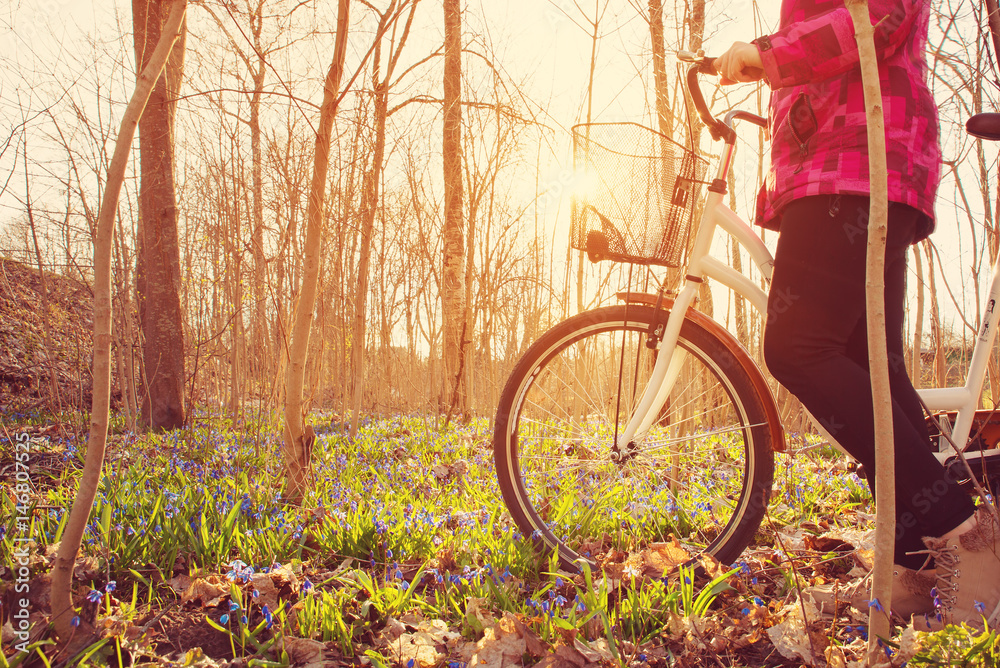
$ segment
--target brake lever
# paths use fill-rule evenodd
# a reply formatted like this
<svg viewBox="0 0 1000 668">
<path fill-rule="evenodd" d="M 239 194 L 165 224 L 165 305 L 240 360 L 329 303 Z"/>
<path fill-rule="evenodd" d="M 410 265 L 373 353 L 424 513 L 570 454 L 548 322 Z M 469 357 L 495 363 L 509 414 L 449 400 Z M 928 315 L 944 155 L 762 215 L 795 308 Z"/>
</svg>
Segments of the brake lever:
<svg viewBox="0 0 1000 668">
<path fill-rule="evenodd" d="M 699 50 L 697 53 L 685 50 L 676 51 L 676 56 L 680 61 L 697 64 L 699 73 L 716 77 L 718 73 L 714 65 L 715 57 L 705 56 L 704 51 Z"/>
</svg>

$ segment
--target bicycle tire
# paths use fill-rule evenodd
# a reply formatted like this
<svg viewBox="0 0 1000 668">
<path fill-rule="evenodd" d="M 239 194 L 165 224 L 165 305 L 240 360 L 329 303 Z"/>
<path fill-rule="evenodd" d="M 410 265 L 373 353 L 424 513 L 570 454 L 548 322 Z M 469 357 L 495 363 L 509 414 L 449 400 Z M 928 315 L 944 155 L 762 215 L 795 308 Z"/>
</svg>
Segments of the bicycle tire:
<svg viewBox="0 0 1000 668">
<path fill-rule="evenodd" d="M 594 309 L 565 320 L 538 338 L 516 365 L 500 397 L 494 432 L 494 458 L 504 502 L 519 529 L 549 555 L 556 549 L 563 568 L 579 571 L 581 559 L 595 566 L 615 555 L 643 553 L 650 545 L 678 540 L 690 553 L 709 553 L 726 565 L 734 562 L 753 539 L 763 516 L 773 481 L 773 448 L 780 436 L 766 417 L 764 398 L 729 348 L 712 333 L 691 319 L 684 320 L 677 347 L 685 355 L 681 375 L 657 420 L 639 444 L 617 463 L 611 455 L 616 429 L 624 429 L 657 354 L 644 343 L 654 321 L 665 322 L 666 311 L 635 303 Z"/>
</svg>

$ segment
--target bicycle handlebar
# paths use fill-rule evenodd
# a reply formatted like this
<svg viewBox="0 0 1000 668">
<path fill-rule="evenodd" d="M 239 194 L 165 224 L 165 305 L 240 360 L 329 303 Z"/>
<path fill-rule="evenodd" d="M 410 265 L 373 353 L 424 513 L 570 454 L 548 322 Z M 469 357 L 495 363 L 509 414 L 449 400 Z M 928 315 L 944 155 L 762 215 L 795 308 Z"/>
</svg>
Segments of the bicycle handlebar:
<svg viewBox="0 0 1000 668">
<path fill-rule="evenodd" d="M 734 143 L 736 139 L 733 123 L 734 120 L 747 120 L 761 127 L 767 128 L 767 120 L 761 116 L 740 110 L 733 110 L 727 114 L 724 121 L 714 117 L 705 100 L 700 88 L 698 74 L 715 76 L 719 74 L 714 65 L 715 58 L 703 56 L 681 51 L 676 54 L 680 60 L 691 63 L 687 71 L 687 87 L 699 116 L 715 140 L 722 139 L 727 143 Z"/>
</svg>

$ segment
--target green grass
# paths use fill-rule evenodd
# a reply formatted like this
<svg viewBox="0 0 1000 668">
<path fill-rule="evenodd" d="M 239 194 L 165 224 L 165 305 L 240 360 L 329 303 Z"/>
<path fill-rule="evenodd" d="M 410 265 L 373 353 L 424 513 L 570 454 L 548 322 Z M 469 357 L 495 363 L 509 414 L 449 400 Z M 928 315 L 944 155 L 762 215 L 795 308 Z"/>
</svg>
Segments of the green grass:
<svg viewBox="0 0 1000 668">
<path fill-rule="evenodd" d="M 217 601 L 194 611 L 232 654 L 265 666 L 287 665 L 296 659 L 288 644 L 296 637 L 331 644 L 342 657 L 386 665 L 407 664 L 384 638 L 390 629 L 403 639 L 437 620 L 453 634 L 451 649 L 485 641 L 491 629 L 518 625 L 518 633 L 551 648 L 577 640 L 604 650 L 603 660 L 622 665 L 664 665 L 702 641 L 678 630 L 678 620 L 699 617 L 724 638 L 728 628 L 763 638 L 773 601 L 782 600 L 794 586 L 789 568 L 766 537 L 738 563 L 701 576 L 691 572 L 649 575 L 630 570 L 573 574 L 559 573 L 554 555 L 540 555 L 512 523 L 502 503 L 492 462 L 491 425 L 485 420 L 439 432 L 423 419 L 398 417 L 369 423 L 352 443 L 338 425 L 316 425 L 315 484 L 301 508 L 281 500 L 282 469 L 277 429 L 260 423 L 249 427 L 214 421 L 169 435 L 114 435 L 84 543 L 77 592 L 80 616 L 97 619 L 108 640 L 85 663 L 101 663 L 122 646 L 154 663 L 167 661 L 164 647 L 128 631 L 177 601 L 172 578 L 213 579 L 226 585 Z M 831 472 L 830 453 L 817 448 L 801 456 L 777 458 L 774 497 L 769 514 L 776 527 L 822 522 L 827 528 L 856 524 L 854 509 L 872 510 L 864 485 L 854 476 Z M 48 468 L 36 493 L 29 532 L 39 556 L 60 539 L 81 462 L 73 442 L 36 445 Z M 13 539 L 20 535 L 12 499 L 4 495 L 0 517 L 5 517 L 1 565 L 13 569 Z M 42 575 L 49 566 L 42 558 L 32 559 L 32 576 Z M 50 644 L 34 648 L 35 658 L 55 654 Z M 199 655 L 190 653 L 170 661 L 196 663 Z M 711 503 L 711 486 L 692 487 Z M 9 653 L 0 667 L 22 661 Z M 822 564 L 825 555 L 815 555 L 812 564 Z M 449 654 L 450 665 L 463 663 Z"/>
</svg>

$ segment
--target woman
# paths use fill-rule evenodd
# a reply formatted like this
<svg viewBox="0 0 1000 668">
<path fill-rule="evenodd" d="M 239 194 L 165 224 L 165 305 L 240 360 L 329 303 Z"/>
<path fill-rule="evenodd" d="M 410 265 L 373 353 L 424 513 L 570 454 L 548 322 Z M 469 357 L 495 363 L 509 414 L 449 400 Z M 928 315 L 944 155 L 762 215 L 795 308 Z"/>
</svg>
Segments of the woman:
<svg viewBox="0 0 1000 668">
<path fill-rule="evenodd" d="M 852 20 L 842 0 L 784 0 L 778 32 L 749 43 L 736 42 L 715 63 L 724 83 L 764 79 L 772 89 L 770 105 L 771 166 L 757 203 L 757 224 L 780 230 L 765 329 L 764 358 L 772 374 L 798 398 L 851 455 L 863 464 L 872 490 L 875 482 L 873 405 L 868 364 L 865 307 L 865 263 L 870 189 L 864 98 Z M 1000 593 L 1000 531 L 988 509 L 977 509 L 933 455 L 919 399 L 902 363 L 906 259 L 908 246 L 926 237 L 934 227 L 934 202 L 940 171 L 937 110 L 929 90 L 924 52 L 928 35 L 929 3 L 921 0 L 870 0 L 886 121 L 889 199 L 888 236 L 885 261 L 885 295 L 895 451 L 897 531 L 894 552 L 893 611 L 905 618 L 914 614 L 945 623 L 982 623 L 983 617 L 996 618 Z"/>
</svg>

